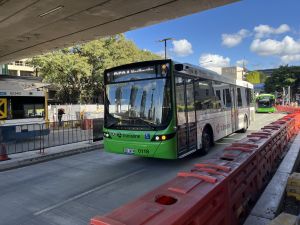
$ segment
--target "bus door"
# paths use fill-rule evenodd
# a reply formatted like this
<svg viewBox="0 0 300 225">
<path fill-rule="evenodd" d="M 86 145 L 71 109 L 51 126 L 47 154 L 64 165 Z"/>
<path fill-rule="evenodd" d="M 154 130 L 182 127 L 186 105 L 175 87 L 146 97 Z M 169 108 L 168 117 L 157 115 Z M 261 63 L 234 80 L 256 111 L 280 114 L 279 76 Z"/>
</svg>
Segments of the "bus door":
<svg viewBox="0 0 300 225">
<path fill-rule="evenodd" d="M 184 154 L 196 147 L 197 140 L 196 139 L 197 135 L 196 134 L 196 129 L 194 103 L 194 90 L 192 80 L 177 76 L 176 75 L 175 81 L 176 101 L 177 123 L 177 132 L 178 154 L 179 156 Z"/>
<path fill-rule="evenodd" d="M 193 79 L 186 79 L 186 93 L 186 110 L 187 114 L 188 134 L 188 141 L 189 151 L 194 150 L 197 148 L 197 134 L 196 115 L 195 109 L 194 92 L 194 84 Z"/>
<path fill-rule="evenodd" d="M 237 102 L 237 96 L 236 87 L 232 86 L 229 88 L 231 89 L 232 105 L 231 111 L 232 125 L 232 132 L 233 132 L 237 131 L 238 127 L 238 119 Z"/>
</svg>

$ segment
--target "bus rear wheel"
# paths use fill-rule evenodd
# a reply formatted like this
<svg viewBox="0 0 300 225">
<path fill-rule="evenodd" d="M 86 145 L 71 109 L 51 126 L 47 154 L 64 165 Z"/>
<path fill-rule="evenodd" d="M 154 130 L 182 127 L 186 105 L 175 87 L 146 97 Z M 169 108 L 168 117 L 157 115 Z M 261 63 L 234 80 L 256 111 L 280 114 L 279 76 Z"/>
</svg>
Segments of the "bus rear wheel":
<svg viewBox="0 0 300 225">
<path fill-rule="evenodd" d="M 248 127 L 248 119 L 246 115 L 244 118 L 244 126 L 241 130 L 242 133 L 245 133 L 247 131 Z"/>
<path fill-rule="evenodd" d="M 212 135 L 210 131 L 208 131 L 210 130 L 206 128 L 203 130 L 202 137 L 202 144 L 201 153 L 203 154 L 207 154 L 209 152 L 210 148 L 211 147 L 213 142 L 212 139 Z"/>
</svg>

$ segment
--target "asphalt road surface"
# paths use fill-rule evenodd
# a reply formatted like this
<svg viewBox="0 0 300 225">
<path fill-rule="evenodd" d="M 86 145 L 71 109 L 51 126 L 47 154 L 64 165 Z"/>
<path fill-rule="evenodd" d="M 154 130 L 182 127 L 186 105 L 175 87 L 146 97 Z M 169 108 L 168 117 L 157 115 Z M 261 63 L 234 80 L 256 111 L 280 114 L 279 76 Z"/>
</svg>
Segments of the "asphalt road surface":
<svg viewBox="0 0 300 225">
<path fill-rule="evenodd" d="M 199 161 L 199 155 L 195 154 L 183 159 L 177 160 L 162 160 L 158 159 L 144 158 L 106 153 L 101 150 L 85 153 L 25 167 L 0 173 L 0 225 L 84 225 L 88 224 L 91 217 L 104 214 L 121 205 L 128 202 L 162 184 L 174 177 L 178 171 L 182 171 L 190 169 L 192 165 Z M 257 114 L 255 122 L 249 128 L 248 133 L 282 117 L 280 114 Z M 244 137 L 247 134 L 236 133 L 218 141 L 205 158 L 221 150 L 227 145 Z"/>
</svg>

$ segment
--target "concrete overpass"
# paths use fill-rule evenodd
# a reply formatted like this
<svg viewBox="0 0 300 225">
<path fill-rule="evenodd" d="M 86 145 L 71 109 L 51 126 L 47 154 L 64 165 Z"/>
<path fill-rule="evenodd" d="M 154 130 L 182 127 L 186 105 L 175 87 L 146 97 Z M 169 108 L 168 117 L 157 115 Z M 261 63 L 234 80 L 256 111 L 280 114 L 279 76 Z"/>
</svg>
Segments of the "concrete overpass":
<svg viewBox="0 0 300 225">
<path fill-rule="evenodd" d="M 231 3 L 238 0 L 83 0 L 21 0 L 0 0 L 0 63 L 6 63 L 14 60 L 39 54 L 52 50 L 70 46 L 76 43 L 90 40 L 105 36 L 124 32 L 163 21 L 187 15 Z"/>
</svg>

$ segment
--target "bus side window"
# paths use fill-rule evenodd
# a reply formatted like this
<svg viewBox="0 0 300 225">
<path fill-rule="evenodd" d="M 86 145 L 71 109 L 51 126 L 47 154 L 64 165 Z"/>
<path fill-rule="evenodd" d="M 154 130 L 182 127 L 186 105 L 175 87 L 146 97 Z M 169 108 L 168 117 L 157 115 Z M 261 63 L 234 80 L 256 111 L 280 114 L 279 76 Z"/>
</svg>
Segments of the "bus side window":
<svg viewBox="0 0 300 225">
<path fill-rule="evenodd" d="M 247 102 L 246 106 L 249 107 L 250 106 L 251 98 L 251 89 L 247 88 L 245 88 L 246 100 L 246 104 Z"/>
<path fill-rule="evenodd" d="M 237 93 L 238 107 L 239 107 L 243 106 L 242 102 L 241 89 L 242 88 L 237 88 Z"/>
<path fill-rule="evenodd" d="M 212 81 L 201 79 L 195 81 L 195 106 L 196 110 L 202 110 L 215 109 L 219 109 L 220 107 L 220 105 L 219 101 L 215 95 L 213 89 L 212 85 Z"/>
<path fill-rule="evenodd" d="M 230 91 L 228 87 L 226 90 L 225 88 L 226 102 L 226 106 L 227 108 L 231 108 L 232 106 L 232 101 Z"/>
<path fill-rule="evenodd" d="M 226 96 L 225 89 L 222 90 L 223 94 L 223 104 L 226 108 Z"/>
<path fill-rule="evenodd" d="M 222 82 L 214 81 L 213 80 L 213 84 L 212 86 L 214 90 L 215 98 L 215 107 L 216 105 L 215 109 L 220 109 L 224 108 L 224 104 L 222 100 L 222 97 L 221 92 L 223 84 Z"/>
</svg>

